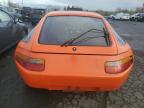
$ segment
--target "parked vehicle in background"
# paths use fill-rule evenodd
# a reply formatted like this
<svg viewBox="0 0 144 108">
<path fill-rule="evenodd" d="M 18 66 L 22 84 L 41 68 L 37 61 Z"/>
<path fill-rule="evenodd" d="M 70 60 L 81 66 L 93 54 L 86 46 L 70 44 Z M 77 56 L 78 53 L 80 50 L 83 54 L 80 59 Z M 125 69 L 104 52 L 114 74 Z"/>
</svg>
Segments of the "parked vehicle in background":
<svg viewBox="0 0 144 108">
<path fill-rule="evenodd" d="M 18 18 L 22 20 L 22 10 L 19 8 L 15 8 L 16 13 L 20 15 L 19 16 Z"/>
<path fill-rule="evenodd" d="M 14 8 L 5 6 L 0 6 L 0 9 L 3 10 L 8 13 L 12 16 L 14 17 L 21 18 L 21 14 L 16 12 L 16 10 Z"/>
<path fill-rule="evenodd" d="M 126 13 L 124 13 L 120 12 L 122 13 L 117 13 L 114 17 L 115 20 L 129 20 L 130 18 L 130 14 Z"/>
<path fill-rule="evenodd" d="M 120 19 L 123 20 L 130 20 L 130 14 L 126 13 L 124 13 L 121 17 Z"/>
<path fill-rule="evenodd" d="M 0 9 L 0 53 L 4 52 L 6 50 L 17 43 L 20 40 L 28 33 L 28 30 L 25 24 L 24 24 L 19 20 L 15 17 L 4 11 Z"/>
<path fill-rule="evenodd" d="M 138 13 L 138 17 L 136 19 L 137 21 L 144 22 L 144 13 L 140 13 L 139 15 Z"/>
<path fill-rule="evenodd" d="M 115 15 L 111 14 L 113 15 L 108 16 L 108 19 L 115 19 Z"/>
<path fill-rule="evenodd" d="M 138 17 L 139 13 L 136 13 L 130 16 L 130 21 L 136 21 L 137 17 Z"/>
<path fill-rule="evenodd" d="M 29 7 L 23 7 L 21 11 L 22 16 L 22 20 L 25 21 L 30 21 L 30 17 L 31 11 L 32 9 Z"/>
<path fill-rule="evenodd" d="M 45 14 L 46 10 L 42 8 L 32 8 L 30 14 L 30 20 L 33 25 L 37 24 L 40 20 Z"/>
<path fill-rule="evenodd" d="M 114 16 L 114 20 L 120 20 L 124 13 L 118 13 Z"/>
<path fill-rule="evenodd" d="M 131 14 L 130 20 L 133 21 L 139 21 L 143 22 L 144 20 L 144 13 L 136 13 L 132 15 Z"/>
</svg>

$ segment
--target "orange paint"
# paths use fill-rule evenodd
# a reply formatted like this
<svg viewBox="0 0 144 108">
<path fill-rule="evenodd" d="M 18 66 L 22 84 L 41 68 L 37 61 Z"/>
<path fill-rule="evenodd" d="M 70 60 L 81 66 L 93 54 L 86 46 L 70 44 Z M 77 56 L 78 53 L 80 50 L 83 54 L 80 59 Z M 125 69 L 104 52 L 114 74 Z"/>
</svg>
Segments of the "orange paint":
<svg viewBox="0 0 144 108">
<path fill-rule="evenodd" d="M 23 66 L 15 59 L 16 64 L 19 71 L 25 83 L 31 87 L 38 88 L 42 88 L 51 90 L 78 91 L 110 91 L 115 90 L 120 88 L 127 79 L 131 71 L 133 66 L 133 61 L 130 66 L 126 68 L 123 72 L 111 74 L 106 72 L 105 67 L 106 69 L 106 63 L 110 61 L 116 61 L 123 60 L 129 57 L 133 57 L 133 53 L 130 47 L 127 43 L 125 45 L 121 45 L 119 44 L 110 24 L 108 23 L 104 17 L 98 14 L 89 12 L 80 12 L 70 11 L 66 12 L 62 11 L 63 12 L 59 11 L 57 12 L 53 12 L 49 13 L 44 17 L 41 20 L 37 26 L 32 38 L 29 42 L 24 42 L 22 41 L 19 43 L 15 52 L 15 57 L 19 54 L 21 54 L 27 57 L 29 57 L 33 60 L 43 60 L 45 61 L 44 66 L 44 70 L 40 71 L 33 71 L 28 69 Z M 73 16 L 83 16 L 101 18 L 104 22 L 105 25 L 109 32 L 111 42 L 112 42 L 111 46 L 105 47 L 95 46 L 74 46 L 62 47 L 58 45 L 46 45 L 40 44 L 38 43 L 39 35 L 45 20 L 48 16 L 68 16 L 66 15 Z M 76 47 L 77 51 L 73 51 L 73 47 Z M 34 61 L 34 62 L 39 63 L 38 61 Z M 44 64 L 38 64 L 40 66 Z"/>
</svg>

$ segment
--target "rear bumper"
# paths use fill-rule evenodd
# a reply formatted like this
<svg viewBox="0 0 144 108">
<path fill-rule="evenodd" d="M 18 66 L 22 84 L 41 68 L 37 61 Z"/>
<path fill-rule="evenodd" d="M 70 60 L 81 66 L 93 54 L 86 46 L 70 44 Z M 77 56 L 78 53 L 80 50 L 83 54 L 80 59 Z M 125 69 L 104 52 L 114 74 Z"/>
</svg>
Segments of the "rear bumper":
<svg viewBox="0 0 144 108">
<path fill-rule="evenodd" d="M 17 67 L 25 83 L 29 86 L 33 88 L 41 88 L 51 90 L 55 90 L 72 91 L 113 91 L 119 89 L 127 79 L 129 75 L 130 71 L 131 73 L 132 66 L 124 72 L 120 74 L 116 74 L 114 75 L 112 74 L 108 76 L 103 76 L 99 77 L 93 76 L 94 77 L 76 76 L 50 76 L 41 72 L 31 72 L 25 69 L 20 65 L 16 62 Z"/>
</svg>

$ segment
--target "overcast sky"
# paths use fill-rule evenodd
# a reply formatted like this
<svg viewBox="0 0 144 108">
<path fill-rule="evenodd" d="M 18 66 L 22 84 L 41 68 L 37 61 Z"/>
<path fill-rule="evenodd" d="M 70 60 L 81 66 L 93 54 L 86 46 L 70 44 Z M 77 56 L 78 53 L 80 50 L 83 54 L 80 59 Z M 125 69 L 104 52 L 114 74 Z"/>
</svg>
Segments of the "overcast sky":
<svg viewBox="0 0 144 108">
<path fill-rule="evenodd" d="M 23 0 L 24 4 L 55 4 L 53 5 L 57 4 L 58 1 L 61 5 L 64 4 L 62 5 L 66 4 L 79 6 L 84 8 L 87 9 L 95 10 L 96 9 L 111 10 L 113 10 L 117 8 L 124 8 L 133 9 L 137 7 L 142 6 L 142 5 L 144 2 L 144 0 Z M 20 3 L 23 1 L 21 0 L 10 0 L 14 2 Z"/>
</svg>

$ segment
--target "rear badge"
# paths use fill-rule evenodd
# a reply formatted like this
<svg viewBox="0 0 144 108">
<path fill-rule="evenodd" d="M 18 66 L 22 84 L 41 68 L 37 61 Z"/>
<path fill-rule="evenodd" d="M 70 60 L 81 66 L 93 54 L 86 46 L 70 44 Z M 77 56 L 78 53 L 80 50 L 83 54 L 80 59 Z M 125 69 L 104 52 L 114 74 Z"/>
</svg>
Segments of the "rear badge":
<svg viewBox="0 0 144 108">
<path fill-rule="evenodd" d="M 75 51 L 77 50 L 76 47 L 73 47 L 72 50 Z"/>
</svg>

